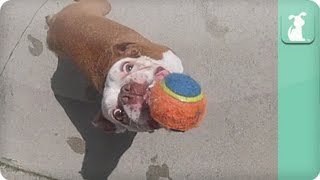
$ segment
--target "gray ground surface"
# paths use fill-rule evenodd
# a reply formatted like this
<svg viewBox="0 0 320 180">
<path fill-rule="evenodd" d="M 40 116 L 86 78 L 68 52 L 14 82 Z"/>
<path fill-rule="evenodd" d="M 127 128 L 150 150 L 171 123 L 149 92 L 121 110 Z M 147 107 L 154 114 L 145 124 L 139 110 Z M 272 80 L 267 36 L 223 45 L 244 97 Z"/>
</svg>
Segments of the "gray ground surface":
<svg viewBox="0 0 320 180">
<path fill-rule="evenodd" d="M 87 87 L 87 83 L 68 61 L 59 60 L 45 47 L 46 27 L 44 17 L 59 10 L 72 0 L 12 0 L 4 5 L 0 13 L 0 162 L 26 171 L 59 179 L 82 179 L 82 176 L 88 179 L 146 179 L 150 180 L 165 179 L 276 179 L 277 173 L 277 0 L 264 1 L 252 0 L 235 1 L 229 0 L 171 0 L 110 0 L 113 8 L 109 17 L 133 28 L 150 39 L 169 46 L 183 59 L 186 72 L 196 78 L 203 86 L 209 100 L 207 117 L 200 127 L 184 134 L 167 132 L 162 130 L 152 134 L 146 133 L 135 134 L 129 133 L 118 135 L 106 135 L 91 126 L 90 121 L 98 109 L 98 98 Z M 15 171 L 8 176 L 14 179 L 26 179 L 22 171 Z"/>
<path fill-rule="evenodd" d="M 16 167 L 12 166 L 4 165 L 0 165 L 0 178 L 2 180 L 1 178 L 4 178 L 8 180 L 45 180 L 52 180 L 52 178 L 44 176 L 44 175 L 39 174 L 32 172 L 25 171 L 24 169 L 20 169 Z"/>
</svg>

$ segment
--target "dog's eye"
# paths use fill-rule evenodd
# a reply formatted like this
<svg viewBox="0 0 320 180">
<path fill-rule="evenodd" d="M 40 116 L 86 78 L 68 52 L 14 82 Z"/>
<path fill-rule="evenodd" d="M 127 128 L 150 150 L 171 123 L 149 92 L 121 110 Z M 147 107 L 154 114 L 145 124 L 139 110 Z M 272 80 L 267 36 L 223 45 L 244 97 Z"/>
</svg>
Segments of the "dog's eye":
<svg viewBox="0 0 320 180">
<path fill-rule="evenodd" d="M 113 114 L 112 114 L 115 120 L 116 120 L 123 124 L 128 125 L 129 123 L 128 118 L 126 118 L 125 112 L 119 109 L 115 109 L 113 112 Z"/>
<path fill-rule="evenodd" d="M 132 68 L 133 70 L 134 64 L 127 62 L 126 64 L 125 62 L 122 68 L 122 72 L 123 71 L 128 73 L 131 72 Z"/>
<path fill-rule="evenodd" d="M 115 109 L 113 112 L 113 117 L 117 120 L 121 120 L 123 115 L 122 111 L 119 109 Z"/>
</svg>

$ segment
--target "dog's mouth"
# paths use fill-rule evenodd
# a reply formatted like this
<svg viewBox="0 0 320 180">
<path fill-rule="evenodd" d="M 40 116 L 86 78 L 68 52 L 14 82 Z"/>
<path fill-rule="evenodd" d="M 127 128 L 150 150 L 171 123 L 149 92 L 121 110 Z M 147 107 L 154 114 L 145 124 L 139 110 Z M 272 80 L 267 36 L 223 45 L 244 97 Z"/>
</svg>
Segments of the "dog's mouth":
<svg viewBox="0 0 320 180">
<path fill-rule="evenodd" d="M 141 131 L 148 130 L 159 129 L 160 125 L 155 121 L 151 117 L 149 112 L 148 99 L 151 88 L 155 82 L 162 80 L 165 76 L 169 74 L 169 71 L 168 71 L 162 67 L 158 67 L 154 73 L 154 79 L 152 83 L 148 83 L 146 82 L 142 84 L 133 81 L 126 84 L 122 87 L 118 96 L 118 109 L 113 111 L 113 117 L 122 124 L 128 127 L 134 128 L 138 130 L 143 130 Z"/>
<path fill-rule="evenodd" d="M 160 67 L 157 68 L 154 73 L 155 75 L 156 82 L 157 81 L 161 80 L 170 73 L 169 72 L 169 71 L 164 68 L 160 66 Z"/>
</svg>

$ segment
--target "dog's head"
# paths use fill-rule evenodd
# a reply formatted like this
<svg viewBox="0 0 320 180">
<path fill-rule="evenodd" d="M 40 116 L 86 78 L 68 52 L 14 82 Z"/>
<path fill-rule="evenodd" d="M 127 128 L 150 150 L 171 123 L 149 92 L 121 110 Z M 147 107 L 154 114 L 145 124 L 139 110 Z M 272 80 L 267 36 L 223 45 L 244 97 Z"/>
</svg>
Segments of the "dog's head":
<svg viewBox="0 0 320 180">
<path fill-rule="evenodd" d="M 138 55 L 135 57 L 126 57 L 122 58 L 112 65 L 106 78 L 104 92 L 103 91 L 102 110 L 104 117 L 116 124 L 124 127 L 130 130 L 139 132 L 140 131 L 151 131 L 160 127 L 150 116 L 148 109 L 147 101 L 149 89 L 155 82 L 164 78 L 168 74 L 173 72 L 182 73 L 183 71 L 183 67 L 180 59 L 170 50 L 162 53 L 162 59 L 154 59 L 150 57 L 142 55 Z M 138 54 L 137 49 L 133 49 L 134 53 Z M 131 54 L 130 49 L 125 50 Z"/>
</svg>

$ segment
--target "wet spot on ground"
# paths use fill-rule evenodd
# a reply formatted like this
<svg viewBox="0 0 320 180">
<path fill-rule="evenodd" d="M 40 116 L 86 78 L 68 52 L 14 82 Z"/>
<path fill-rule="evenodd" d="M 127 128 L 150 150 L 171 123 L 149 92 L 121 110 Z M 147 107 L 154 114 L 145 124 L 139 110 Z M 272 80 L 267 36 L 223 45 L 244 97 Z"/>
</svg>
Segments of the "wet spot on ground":
<svg viewBox="0 0 320 180">
<path fill-rule="evenodd" d="M 155 165 L 150 165 L 146 173 L 146 179 L 149 180 L 159 180 L 165 178 L 169 180 L 173 180 L 172 179 L 170 176 L 168 164 L 164 163 L 161 165 L 157 165 L 155 164 L 158 158 L 158 155 L 155 155 L 155 156 L 151 158 L 151 162 Z"/>
<path fill-rule="evenodd" d="M 28 46 L 29 50 L 29 51 L 33 56 L 37 56 L 41 55 L 41 54 L 43 51 L 43 43 L 38 39 L 29 34 L 27 37 L 27 39 L 32 43 L 31 47 L 30 45 Z"/>
<path fill-rule="evenodd" d="M 80 154 L 84 154 L 85 152 L 85 144 L 84 140 L 80 139 L 82 138 L 74 137 L 69 137 L 67 141 L 67 143 L 74 152 Z"/>
</svg>

